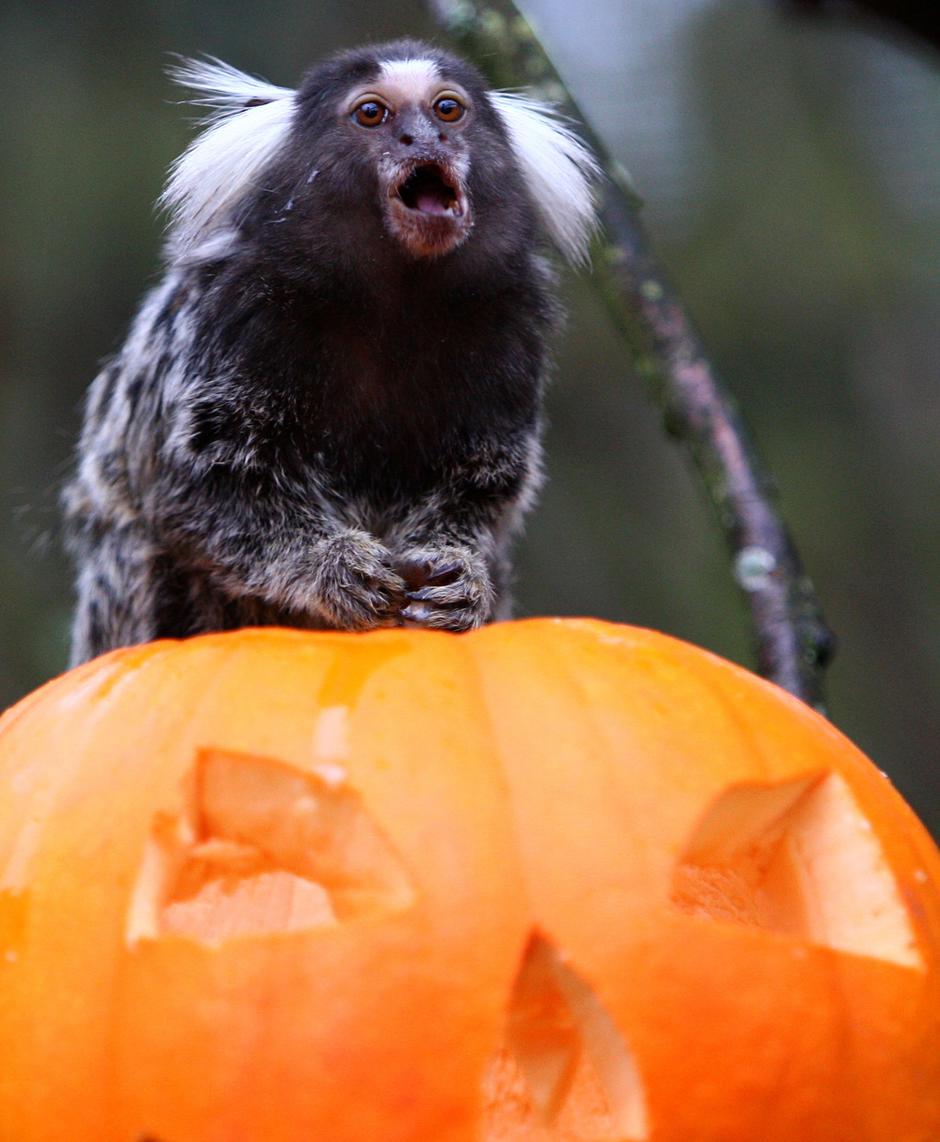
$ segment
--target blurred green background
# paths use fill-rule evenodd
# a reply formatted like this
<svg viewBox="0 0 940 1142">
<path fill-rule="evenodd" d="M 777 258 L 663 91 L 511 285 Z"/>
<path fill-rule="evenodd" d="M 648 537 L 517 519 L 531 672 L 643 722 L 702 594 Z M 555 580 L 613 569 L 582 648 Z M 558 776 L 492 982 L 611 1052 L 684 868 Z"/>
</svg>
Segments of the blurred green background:
<svg viewBox="0 0 940 1142">
<path fill-rule="evenodd" d="M 940 271 L 940 56 L 877 25 L 798 19 L 761 0 L 531 0 L 527 9 L 564 76 L 647 202 L 647 223 L 720 368 L 735 389 L 781 491 L 787 520 L 841 642 L 829 683 L 832 717 L 894 780 L 932 829 L 940 833 Z M 6 92 L 0 112 L 0 521 L 0 703 L 10 702 L 64 667 L 70 604 L 69 574 L 56 533 L 55 493 L 68 467 L 83 393 L 101 358 L 118 347 L 141 291 L 157 276 L 162 223 L 152 207 L 166 167 L 191 136 L 191 117 L 162 73 L 170 52 L 213 54 L 281 84 L 294 84 L 307 64 L 339 47 L 406 34 L 433 34 L 417 3 L 351 5 L 333 0 L 277 0 L 261 5 L 206 0 L 2 2 L 0 6 L 0 63 Z M 549 483 L 518 554 L 518 614 L 591 614 L 659 628 L 749 664 L 749 632 L 708 506 L 682 454 L 666 438 L 586 276 L 566 276 L 570 315 L 550 400 Z"/>
</svg>

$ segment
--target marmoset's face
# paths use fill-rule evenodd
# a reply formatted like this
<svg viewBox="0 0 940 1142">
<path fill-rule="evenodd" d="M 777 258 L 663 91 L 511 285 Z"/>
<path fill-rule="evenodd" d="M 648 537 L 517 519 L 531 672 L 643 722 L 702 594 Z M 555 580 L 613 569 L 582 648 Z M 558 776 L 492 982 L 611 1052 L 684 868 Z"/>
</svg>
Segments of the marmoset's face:
<svg viewBox="0 0 940 1142">
<path fill-rule="evenodd" d="M 498 273 L 525 259 L 546 235 L 573 264 L 584 263 L 596 215 L 592 185 L 599 171 L 592 155 L 550 107 L 526 95 L 489 90 L 478 70 L 454 55 L 418 41 L 402 40 L 341 53 L 309 70 L 298 89 L 279 88 L 214 61 L 185 61 L 176 77 L 197 92 L 198 102 L 216 109 L 205 130 L 174 164 L 162 202 L 172 213 L 171 255 L 181 260 L 223 260 L 249 248 L 280 276 L 312 282 L 320 292 L 370 280 L 380 289 L 389 288 L 389 273 L 410 274 L 437 260 L 433 275 L 446 276 L 454 266 L 470 276 Z"/>
<path fill-rule="evenodd" d="M 431 58 L 383 61 L 375 78 L 353 84 L 336 109 L 351 148 L 367 150 L 377 171 L 379 202 L 387 232 L 416 257 L 433 257 L 448 253 L 466 239 L 474 222 L 467 186 L 470 163 L 470 139 L 477 110 L 472 97 L 462 85 L 441 73 L 438 64 Z"/>
</svg>

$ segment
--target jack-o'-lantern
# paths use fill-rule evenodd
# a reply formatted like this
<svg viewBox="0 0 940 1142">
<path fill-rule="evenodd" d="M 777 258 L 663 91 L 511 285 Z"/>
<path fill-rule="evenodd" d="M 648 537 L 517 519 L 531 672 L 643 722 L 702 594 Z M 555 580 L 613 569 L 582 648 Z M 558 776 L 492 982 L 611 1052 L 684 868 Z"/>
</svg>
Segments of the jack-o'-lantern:
<svg viewBox="0 0 940 1142">
<path fill-rule="evenodd" d="M 0 1137 L 6 1142 L 376 1142 L 928 1142 L 940 1138 L 940 855 L 888 781 L 819 715 L 743 670 L 663 635 L 590 621 L 547 620 L 496 625 L 463 637 L 405 630 L 352 635 L 274 630 L 240 632 L 118 651 L 56 680 L 10 711 L 0 729 Z"/>
</svg>

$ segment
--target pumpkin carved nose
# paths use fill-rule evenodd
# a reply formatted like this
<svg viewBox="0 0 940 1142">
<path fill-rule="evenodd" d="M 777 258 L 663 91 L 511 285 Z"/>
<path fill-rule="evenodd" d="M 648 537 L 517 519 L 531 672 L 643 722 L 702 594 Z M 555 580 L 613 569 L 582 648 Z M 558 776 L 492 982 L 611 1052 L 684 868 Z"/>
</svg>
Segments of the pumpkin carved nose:
<svg viewBox="0 0 940 1142">
<path fill-rule="evenodd" d="M 547 1127 L 558 1131 L 561 1138 L 618 1139 L 641 1142 L 649 1137 L 645 1091 L 632 1052 L 598 997 L 565 957 L 548 939 L 536 932 L 531 936 L 518 971 L 508 1009 L 505 1039 L 483 1079 L 488 1111 L 482 1142 L 529 1137 L 532 1131 Z"/>
</svg>

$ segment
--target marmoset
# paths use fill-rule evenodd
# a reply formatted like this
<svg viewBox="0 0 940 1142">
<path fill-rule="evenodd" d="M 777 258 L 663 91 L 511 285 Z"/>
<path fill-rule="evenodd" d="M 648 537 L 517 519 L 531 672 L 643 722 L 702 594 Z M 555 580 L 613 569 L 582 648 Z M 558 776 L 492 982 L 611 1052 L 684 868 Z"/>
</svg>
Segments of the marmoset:
<svg viewBox="0 0 940 1142">
<path fill-rule="evenodd" d="M 489 91 L 473 66 L 431 45 L 402 41 L 343 53 L 309 70 L 297 91 L 274 86 L 213 60 L 185 61 L 174 73 L 210 111 L 205 128 L 172 167 L 162 202 L 170 214 L 164 279 L 145 299 L 123 347 L 103 368 L 89 391 L 75 474 L 63 492 L 67 542 L 78 568 L 72 663 L 121 645 L 266 623 L 351 630 L 401 624 L 461 631 L 508 614 L 509 546 L 539 485 L 543 386 L 558 311 L 545 238 L 573 263 L 583 262 L 594 219 L 595 162 L 583 142 L 546 106 L 521 95 Z"/>
</svg>

